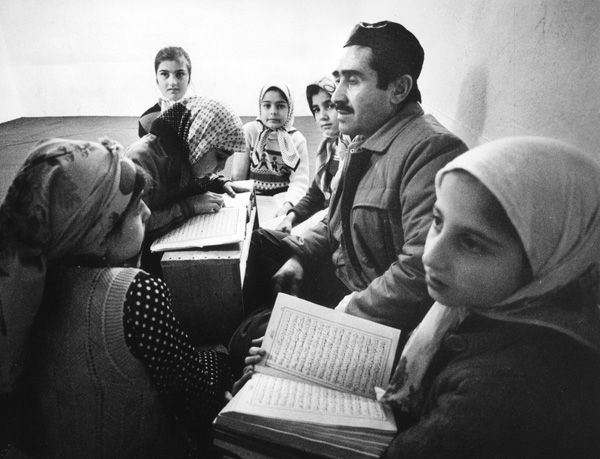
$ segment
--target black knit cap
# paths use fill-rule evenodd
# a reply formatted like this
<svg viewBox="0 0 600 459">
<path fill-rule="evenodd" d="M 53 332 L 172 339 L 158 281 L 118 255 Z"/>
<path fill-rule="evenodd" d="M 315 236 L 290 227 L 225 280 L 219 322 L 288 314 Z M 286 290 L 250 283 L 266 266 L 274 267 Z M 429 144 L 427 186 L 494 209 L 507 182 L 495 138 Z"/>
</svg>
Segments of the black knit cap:
<svg viewBox="0 0 600 459">
<path fill-rule="evenodd" d="M 409 74 L 416 81 L 420 74 L 422 69 L 424 58 L 424 51 L 416 37 L 403 26 L 397 23 L 389 21 L 383 21 L 375 23 L 359 22 L 352 31 L 348 40 L 344 47 L 353 46 L 360 46 L 372 48 L 374 54 L 386 56 L 388 60 L 402 62 L 406 67 L 405 74 Z"/>
</svg>

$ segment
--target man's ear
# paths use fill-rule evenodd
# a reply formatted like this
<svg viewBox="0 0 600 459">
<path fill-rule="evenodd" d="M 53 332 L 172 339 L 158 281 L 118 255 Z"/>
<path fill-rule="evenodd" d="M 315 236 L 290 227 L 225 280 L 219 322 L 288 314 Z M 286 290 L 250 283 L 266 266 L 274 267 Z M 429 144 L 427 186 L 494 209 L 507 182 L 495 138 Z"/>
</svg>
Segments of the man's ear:
<svg viewBox="0 0 600 459">
<path fill-rule="evenodd" d="M 410 92 L 413 86 L 413 80 L 411 76 L 407 74 L 405 74 L 394 79 L 390 84 L 390 88 L 392 91 L 392 103 L 399 105 L 403 101 L 404 101 Z"/>
</svg>

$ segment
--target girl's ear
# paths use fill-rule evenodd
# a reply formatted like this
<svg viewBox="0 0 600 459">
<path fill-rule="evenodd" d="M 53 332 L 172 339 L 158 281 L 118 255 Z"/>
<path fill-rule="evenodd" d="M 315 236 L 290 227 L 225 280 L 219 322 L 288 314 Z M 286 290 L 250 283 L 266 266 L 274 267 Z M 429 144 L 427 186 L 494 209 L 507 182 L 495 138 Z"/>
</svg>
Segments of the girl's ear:
<svg viewBox="0 0 600 459">
<path fill-rule="evenodd" d="M 391 91 L 392 102 L 398 105 L 407 97 L 411 90 L 413 85 L 413 78 L 409 75 L 405 74 L 394 79 L 390 84 L 389 88 L 392 92 Z"/>
</svg>

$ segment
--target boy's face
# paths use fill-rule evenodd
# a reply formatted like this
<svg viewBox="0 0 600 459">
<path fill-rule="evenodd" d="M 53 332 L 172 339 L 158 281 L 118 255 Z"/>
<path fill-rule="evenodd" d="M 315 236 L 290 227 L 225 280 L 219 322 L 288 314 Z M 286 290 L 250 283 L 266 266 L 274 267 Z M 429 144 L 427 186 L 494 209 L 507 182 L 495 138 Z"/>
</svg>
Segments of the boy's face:
<svg viewBox="0 0 600 459">
<path fill-rule="evenodd" d="M 336 138 L 339 134 L 339 125 L 337 117 L 337 112 L 333 103 L 332 104 L 330 94 L 323 90 L 321 90 L 316 94 L 312 98 L 311 110 L 317 124 L 324 135 L 331 138 Z"/>
<path fill-rule="evenodd" d="M 265 93 L 261 102 L 260 111 L 260 117 L 262 122 L 270 129 L 277 129 L 283 126 L 287 119 L 289 111 L 289 104 L 279 90 L 271 89 Z"/>
<path fill-rule="evenodd" d="M 489 211 L 490 206 L 499 206 L 498 202 L 480 182 L 468 174 L 450 172 L 443 177 L 433 212 L 433 221 L 426 240 L 423 258 L 429 295 L 435 300 L 449 307 L 481 307 L 490 306 L 508 298 L 511 294 L 524 285 L 528 265 L 526 256 L 518 240 L 494 220 Z"/>
<path fill-rule="evenodd" d="M 332 100 L 336 106 L 341 134 L 352 136 L 361 135 L 368 137 L 374 133 L 394 115 L 397 107 L 392 101 L 394 89 L 390 84 L 386 90 L 377 88 L 378 78 L 377 74 L 370 64 L 372 52 L 371 47 L 349 46 L 344 48 L 343 54 L 337 68 L 333 73 L 338 86 L 332 96 Z"/>
<path fill-rule="evenodd" d="M 187 64 L 184 60 L 179 59 L 177 60 L 172 60 L 162 61 L 159 65 L 156 75 L 157 83 L 163 96 L 169 100 L 176 101 L 182 98 L 186 92 L 190 81 L 190 77 Z"/>
</svg>

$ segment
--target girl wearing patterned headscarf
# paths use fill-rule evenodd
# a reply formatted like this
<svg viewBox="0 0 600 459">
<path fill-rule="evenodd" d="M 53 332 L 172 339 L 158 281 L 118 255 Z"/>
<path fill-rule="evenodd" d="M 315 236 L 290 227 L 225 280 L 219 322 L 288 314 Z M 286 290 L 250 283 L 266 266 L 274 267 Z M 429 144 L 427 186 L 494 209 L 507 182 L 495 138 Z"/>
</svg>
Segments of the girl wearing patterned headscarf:
<svg viewBox="0 0 600 459">
<path fill-rule="evenodd" d="M 14 444 L 31 454 L 47 457 L 183 457 L 187 434 L 196 445 L 207 446 L 210 423 L 221 406 L 230 384 L 228 357 L 215 351 L 196 352 L 172 313 L 167 285 L 136 268 L 149 210 L 141 199 L 146 177 L 128 158 L 97 143 L 55 139 L 38 143 L 15 178 L 0 209 L 0 369 L 3 416 L 9 416 Z"/>
<path fill-rule="evenodd" d="M 396 408 L 399 433 L 390 446 L 386 458 L 405 457 L 583 458 L 600 457 L 600 311 L 597 306 L 598 266 L 600 255 L 600 166 L 596 159 L 562 142 L 543 138 L 521 137 L 493 141 L 461 155 L 436 174 L 437 199 L 423 257 L 428 291 L 436 302 L 407 342 L 392 380 L 382 399 Z"/>
<path fill-rule="evenodd" d="M 150 134 L 146 135 L 128 148 L 125 155 L 144 168 L 151 178 L 150 185 L 144 199 L 153 213 L 147 225 L 148 237 L 152 240 L 179 225 L 188 218 L 197 214 L 220 211 L 224 200 L 218 193 L 226 192 L 234 197 L 236 189 L 231 182 L 214 174 L 223 169 L 229 156 L 243 148 L 244 144 L 243 126 L 239 117 L 227 106 L 219 101 L 195 95 L 175 104 L 160 115 L 152 125 Z"/>
<path fill-rule="evenodd" d="M 261 89 L 259 97 L 259 118 L 245 125 L 246 151 L 239 150 L 234 159 L 232 174 L 233 180 L 254 179 L 256 193 L 270 195 L 281 194 L 282 207 L 276 212 L 276 216 L 285 215 L 304 195 L 308 188 L 309 166 L 306 139 L 300 132 L 293 127 L 294 113 L 294 104 L 293 95 L 288 85 L 280 81 L 271 81 Z"/>
</svg>

